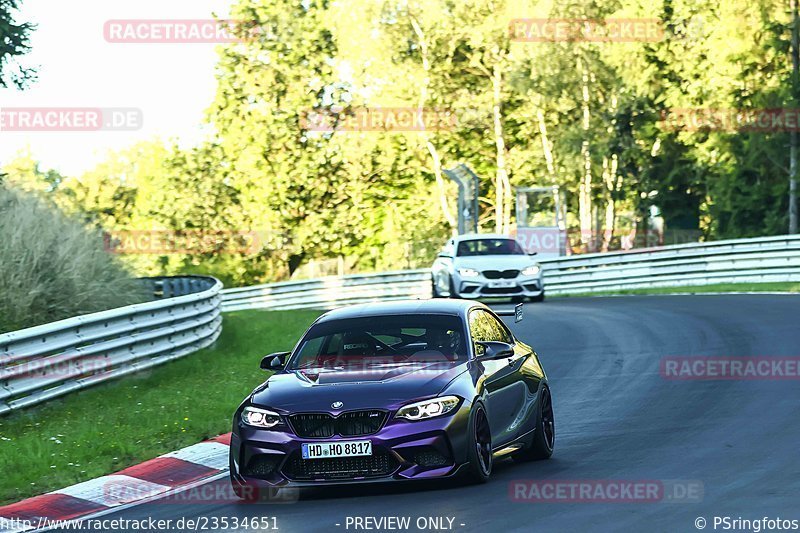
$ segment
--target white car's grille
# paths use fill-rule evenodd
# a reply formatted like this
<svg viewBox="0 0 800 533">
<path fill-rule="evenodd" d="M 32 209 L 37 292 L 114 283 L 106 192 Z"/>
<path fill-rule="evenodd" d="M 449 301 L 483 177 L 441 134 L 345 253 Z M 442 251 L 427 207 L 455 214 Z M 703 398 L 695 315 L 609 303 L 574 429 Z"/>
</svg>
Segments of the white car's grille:
<svg viewBox="0 0 800 533">
<path fill-rule="evenodd" d="M 484 277 L 488 279 L 512 279 L 516 278 L 519 274 L 520 270 L 502 270 L 504 271 L 496 270 L 484 270 L 483 273 Z"/>
</svg>

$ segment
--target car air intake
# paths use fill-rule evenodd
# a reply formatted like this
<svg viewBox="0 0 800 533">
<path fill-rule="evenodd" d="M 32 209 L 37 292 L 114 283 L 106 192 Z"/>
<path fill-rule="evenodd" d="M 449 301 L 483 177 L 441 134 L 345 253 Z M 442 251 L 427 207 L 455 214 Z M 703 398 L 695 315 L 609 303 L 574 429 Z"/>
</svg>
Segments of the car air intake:
<svg viewBox="0 0 800 533">
<path fill-rule="evenodd" d="M 488 295 L 505 295 L 514 294 L 522 292 L 521 288 L 517 286 L 509 288 L 495 288 L 485 287 L 481 289 L 481 294 Z"/>
<path fill-rule="evenodd" d="M 505 270 L 501 271 L 497 270 L 484 270 L 483 273 L 484 277 L 488 279 L 512 279 L 516 278 L 519 274 L 519 270 Z"/>
<path fill-rule="evenodd" d="M 277 468 L 283 457 L 283 455 L 279 456 L 261 454 L 252 457 L 248 463 L 246 468 L 243 473 L 245 476 L 256 477 L 266 477 L 273 473 Z"/>
<path fill-rule="evenodd" d="M 363 436 L 375 433 L 380 430 L 387 418 L 387 412 L 378 410 L 348 411 L 335 417 L 322 413 L 309 413 L 290 415 L 289 420 L 295 433 L 300 437 L 315 438 L 324 438 L 336 435 L 347 437 Z"/>
<path fill-rule="evenodd" d="M 432 449 L 424 449 L 414 455 L 414 462 L 423 467 L 432 467 L 443 466 L 453 463 L 450 459 L 436 450 L 431 448 Z"/>
</svg>

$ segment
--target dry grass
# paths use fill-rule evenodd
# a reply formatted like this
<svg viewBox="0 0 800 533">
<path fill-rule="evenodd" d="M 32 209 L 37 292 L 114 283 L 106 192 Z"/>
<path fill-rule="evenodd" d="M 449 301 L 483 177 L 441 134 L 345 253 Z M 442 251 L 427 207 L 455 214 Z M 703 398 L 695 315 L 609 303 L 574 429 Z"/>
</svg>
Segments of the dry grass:
<svg viewBox="0 0 800 533">
<path fill-rule="evenodd" d="M 146 300 L 147 295 L 143 288 L 115 258 L 105 250 L 101 232 L 88 228 L 79 221 L 69 217 L 48 202 L 33 195 L 8 189 L 0 185 L 0 333 L 19 329 L 70 317 L 126 305 Z"/>
</svg>

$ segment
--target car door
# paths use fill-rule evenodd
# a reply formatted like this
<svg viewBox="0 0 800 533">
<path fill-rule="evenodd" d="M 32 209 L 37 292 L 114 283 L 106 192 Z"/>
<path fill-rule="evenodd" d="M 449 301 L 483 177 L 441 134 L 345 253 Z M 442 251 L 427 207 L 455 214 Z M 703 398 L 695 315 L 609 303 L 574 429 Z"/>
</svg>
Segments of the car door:
<svg viewBox="0 0 800 533">
<path fill-rule="evenodd" d="M 497 448 L 514 440 L 522 432 L 522 414 L 526 406 L 527 389 L 519 370 L 525 359 L 524 355 L 516 352 L 511 357 L 490 361 L 482 361 L 478 363 L 484 370 L 486 397 L 486 408 L 492 435 L 493 446 Z M 473 343 L 480 341 L 498 341 L 513 344 L 514 340 L 503 324 L 490 313 L 482 309 L 474 309 L 469 316 L 470 333 Z M 475 344 L 475 354 L 482 353 L 482 346 Z"/>
</svg>

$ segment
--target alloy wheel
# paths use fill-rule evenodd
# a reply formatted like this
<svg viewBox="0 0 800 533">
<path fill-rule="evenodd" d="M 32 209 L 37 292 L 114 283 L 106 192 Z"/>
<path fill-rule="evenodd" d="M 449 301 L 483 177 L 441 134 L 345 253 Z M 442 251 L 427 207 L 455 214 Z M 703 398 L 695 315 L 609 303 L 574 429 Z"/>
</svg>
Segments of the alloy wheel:
<svg viewBox="0 0 800 533">
<path fill-rule="evenodd" d="M 475 441 L 477 449 L 477 454 L 482 472 L 487 475 L 491 472 L 492 464 L 492 455 L 491 434 L 487 418 L 484 410 L 480 409 L 476 414 L 475 427 Z"/>
<path fill-rule="evenodd" d="M 554 419 L 551 396 L 550 397 L 549 389 L 545 388 L 542 397 L 542 425 L 546 444 L 551 451 L 554 445 L 555 432 Z"/>
</svg>

